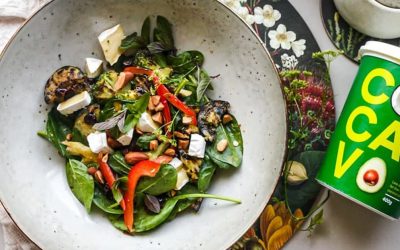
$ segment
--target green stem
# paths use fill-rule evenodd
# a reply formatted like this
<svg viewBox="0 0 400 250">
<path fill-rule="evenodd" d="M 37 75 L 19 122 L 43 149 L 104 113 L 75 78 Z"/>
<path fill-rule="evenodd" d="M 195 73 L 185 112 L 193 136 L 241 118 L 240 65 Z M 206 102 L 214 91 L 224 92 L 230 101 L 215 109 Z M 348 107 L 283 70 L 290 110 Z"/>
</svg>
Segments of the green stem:
<svg viewBox="0 0 400 250">
<path fill-rule="evenodd" d="M 210 198 L 214 199 L 223 200 L 231 202 L 238 204 L 241 204 L 241 200 L 229 197 L 216 195 L 210 194 L 205 194 L 199 193 L 197 194 L 185 194 L 173 197 L 175 198 L 173 199 L 183 200 L 181 199 L 196 198 Z"/>
<path fill-rule="evenodd" d="M 38 130 L 37 135 L 47 140 L 49 139 L 48 135 L 46 131 L 39 131 Z"/>
</svg>

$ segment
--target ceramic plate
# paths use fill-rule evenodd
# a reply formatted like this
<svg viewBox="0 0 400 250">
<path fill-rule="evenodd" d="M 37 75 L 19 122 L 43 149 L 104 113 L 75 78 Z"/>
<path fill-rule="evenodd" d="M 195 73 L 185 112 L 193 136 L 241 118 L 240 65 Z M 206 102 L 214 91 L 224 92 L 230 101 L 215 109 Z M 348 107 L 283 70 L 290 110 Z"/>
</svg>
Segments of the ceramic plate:
<svg viewBox="0 0 400 250">
<path fill-rule="evenodd" d="M 0 123 L 2 128 L 0 132 L 0 199 L 12 217 L 25 234 L 41 248 L 54 249 L 226 249 L 252 225 L 264 208 L 276 185 L 285 155 L 286 141 L 286 111 L 279 78 L 272 62 L 260 40 L 246 24 L 221 3 L 213 0 L 99 0 L 73 1 L 55 0 L 44 7 L 25 24 L 7 47 L 0 60 Z M 97 39 L 98 33 L 120 22 L 128 34 L 139 29 L 147 15 L 162 15 L 168 18 L 174 26 L 176 46 L 182 50 L 197 49 L 205 54 L 205 68 L 212 75 L 221 74 L 214 84 L 214 90 L 210 96 L 230 101 L 233 113 L 241 124 L 244 141 L 244 153 L 243 164 L 239 169 L 217 176 L 209 192 L 241 199 L 242 204 L 236 205 L 220 201 L 205 200 L 198 214 L 187 213 L 149 233 L 135 236 L 126 235 L 115 229 L 102 214 L 93 211 L 89 216 L 71 192 L 66 181 L 64 162 L 50 144 L 37 136 L 36 132 L 45 126 L 46 114 L 49 108 L 43 101 L 43 88 L 50 74 L 56 69 L 64 65 L 82 66 L 86 57 L 103 57 Z"/>
</svg>

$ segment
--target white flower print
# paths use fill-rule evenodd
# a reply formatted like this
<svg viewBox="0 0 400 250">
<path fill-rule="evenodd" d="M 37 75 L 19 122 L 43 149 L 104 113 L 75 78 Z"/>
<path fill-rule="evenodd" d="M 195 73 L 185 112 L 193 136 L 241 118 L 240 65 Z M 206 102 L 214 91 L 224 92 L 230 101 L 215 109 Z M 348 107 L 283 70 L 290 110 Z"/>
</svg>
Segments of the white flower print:
<svg viewBox="0 0 400 250">
<path fill-rule="evenodd" d="M 304 51 L 306 48 L 306 44 L 305 46 L 306 41 L 305 39 L 302 39 L 295 41 L 291 43 L 291 46 L 293 51 L 296 56 L 296 57 L 300 57 L 300 56 L 304 55 Z"/>
<path fill-rule="evenodd" d="M 271 48 L 276 49 L 281 48 L 286 50 L 290 50 L 291 48 L 291 43 L 296 40 L 296 35 L 294 32 L 286 30 L 286 26 L 282 24 L 279 24 L 276 30 L 272 30 L 268 32 L 268 36 L 270 39 L 270 44 Z"/>
<path fill-rule="evenodd" d="M 250 14 L 248 8 L 246 7 L 239 7 L 235 12 L 242 18 L 246 21 L 247 24 L 252 25 L 255 21 L 255 20 L 254 16 Z"/>
<path fill-rule="evenodd" d="M 297 66 L 298 62 L 298 61 L 294 55 L 289 56 L 289 55 L 285 53 L 286 54 L 281 55 L 282 67 L 288 69 L 293 69 Z"/>
<path fill-rule="evenodd" d="M 243 0 L 219 0 L 220 2 L 224 4 L 228 7 L 234 11 L 237 11 L 241 6 L 241 1 Z"/>
<path fill-rule="evenodd" d="M 266 27 L 269 28 L 274 26 L 276 22 L 277 21 L 281 18 L 281 14 L 278 10 L 274 10 L 272 6 L 270 5 L 264 5 L 263 8 L 259 7 L 255 7 L 254 10 L 255 22 L 258 24 L 262 24 Z"/>
</svg>

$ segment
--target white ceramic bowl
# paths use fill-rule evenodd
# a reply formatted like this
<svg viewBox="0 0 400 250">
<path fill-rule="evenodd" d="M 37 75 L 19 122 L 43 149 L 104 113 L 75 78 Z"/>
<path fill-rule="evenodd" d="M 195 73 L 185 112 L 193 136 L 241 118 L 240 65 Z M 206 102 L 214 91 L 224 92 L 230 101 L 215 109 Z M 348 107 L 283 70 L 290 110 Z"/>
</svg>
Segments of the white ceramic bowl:
<svg viewBox="0 0 400 250">
<path fill-rule="evenodd" d="M 242 20 L 219 2 L 212 0 L 79 0 L 71 1 L 55 0 L 36 13 L 19 31 L 8 46 L 0 59 L 0 124 L 0 199 L 14 220 L 30 239 L 44 249 L 225 249 L 237 240 L 255 221 L 271 196 L 278 179 L 285 154 L 286 142 L 286 111 L 279 78 L 272 62 L 261 42 Z M 149 233 L 135 236 L 126 235 L 116 229 L 99 213 L 87 214 L 84 208 L 71 193 L 66 181 L 64 161 L 50 144 L 37 136 L 36 132 L 44 128 L 48 108 L 43 101 L 43 88 L 50 74 L 56 69 L 64 65 L 82 66 L 86 57 L 103 57 L 97 38 L 100 32 L 120 22 L 127 33 L 138 30 L 147 15 L 163 15 L 173 22 L 177 47 L 182 50 L 197 49 L 205 54 L 205 67 L 211 75 L 221 74 L 215 81 L 212 96 L 231 102 L 232 110 L 241 124 L 244 138 L 244 156 L 242 165 L 238 170 L 225 171 L 215 179 L 209 192 L 239 198 L 243 203 L 237 206 L 223 201 L 205 200 L 198 214 L 185 214 Z"/>
<path fill-rule="evenodd" d="M 397 24 L 400 23 L 400 9 L 388 7 L 374 0 L 333 0 L 341 16 L 353 27 L 357 30 L 367 35 L 378 38 L 387 39 L 397 38 L 400 37 L 400 26 Z"/>
</svg>

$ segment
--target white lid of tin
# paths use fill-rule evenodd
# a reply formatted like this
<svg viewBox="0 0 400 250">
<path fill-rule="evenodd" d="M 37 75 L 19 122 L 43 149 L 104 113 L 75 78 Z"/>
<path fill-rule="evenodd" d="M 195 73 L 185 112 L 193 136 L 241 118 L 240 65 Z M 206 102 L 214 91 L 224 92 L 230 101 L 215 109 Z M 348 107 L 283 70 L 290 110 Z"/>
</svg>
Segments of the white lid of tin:
<svg viewBox="0 0 400 250">
<path fill-rule="evenodd" d="M 368 41 L 365 45 L 360 48 L 359 53 L 359 57 L 366 55 L 378 57 L 392 62 L 398 64 L 400 64 L 400 47 L 382 42 L 374 41 Z"/>
</svg>

